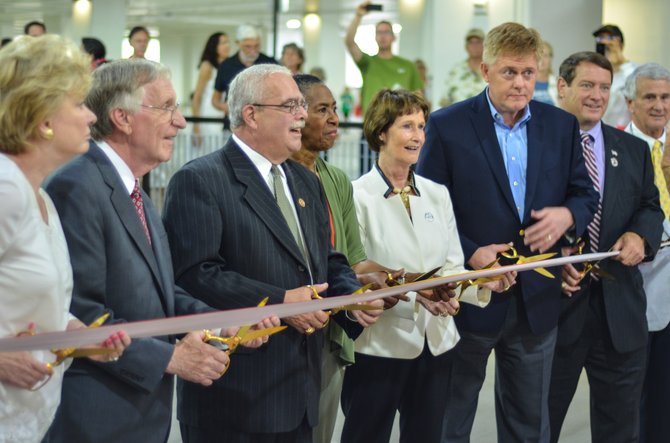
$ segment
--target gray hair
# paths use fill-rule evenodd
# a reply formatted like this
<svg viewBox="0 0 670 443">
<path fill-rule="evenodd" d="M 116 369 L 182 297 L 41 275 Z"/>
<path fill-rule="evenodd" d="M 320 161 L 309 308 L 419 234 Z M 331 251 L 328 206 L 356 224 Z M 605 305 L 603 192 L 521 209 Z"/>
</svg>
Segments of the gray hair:
<svg viewBox="0 0 670 443">
<path fill-rule="evenodd" d="M 97 121 L 91 128 L 92 139 L 100 140 L 114 133 L 114 126 L 110 118 L 111 111 L 115 109 L 123 109 L 133 114 L 139 111 L 144 92 L 144 86 L 160 78 L 170 79 L 170 72 L 168 68 L 158 63 L 142 59 L 134 59 L 130 60 L 119 60 L 105 64 L 94 71 L 92 75 L 93 79 L 91 90 L 85 100 L 86 106 L 97 116 Z"/>
<path fill-rule="evenodd" d="M 245 24 L 238 27 L 236 35 L 236 40 L 241 41 L 245 39 L 256 39 L 256 38 L 260 39 L 260 33 L 258 29 L 252 25 L 249 24 Z"/>
<path fill-rule="evenodd" d="M 637 67 L 626 79 L 623 91 L 624 96 L 628 99 L 631 100 L 635 99 L 637 95 L 637 80 L 640 78 L 645 78 L 653 80 L 664 80 L 670 83 L 670 71 L 659 64 L 655 63 L 647 63 Z"/>
<path fill-rule="evenodd" d="M 264 83 L 269 76 L 275 74 L 282 74 L 291 77 L 290 71 L 286 68 L 282 66 L 274 64 L 258 64 L 245 69 L 234 78 L 230 85 L 228 95 L 229 117 L 232 129 L 243 126 L 244 122 L 242 113 L 244 106 L 264 101 L 265 91 Z"/>
</svg>

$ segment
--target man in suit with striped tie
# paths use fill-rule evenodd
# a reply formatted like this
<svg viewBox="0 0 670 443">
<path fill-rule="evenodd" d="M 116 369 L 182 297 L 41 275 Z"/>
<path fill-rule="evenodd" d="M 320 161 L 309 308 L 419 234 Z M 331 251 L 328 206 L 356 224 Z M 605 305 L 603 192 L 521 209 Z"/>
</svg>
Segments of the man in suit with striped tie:
<svg viewBox="0 0 670 443">
<path fill-rule="evenodd" d="M 662 246 L 654 261 L 640 266 L 647 298 L 647 319 L 649 330 L 649 336 L 646 377 L 642 400 L 640 442 L 661 442 L 666 441 L 670 432 L 670 421 L 666 417 L 670 402 L 670 316 L 670 247 Z M 632 120 L 625 130 L 646 142 L 651 153 L 656 185 L 659 191 L 661 206 L 664 213 L 662 245 L 670 239 L 670 194 L 668 190 L 668 176 L 664 174 L 663 163 L 670 151 L 666 146 L 668 139 L 666 127 L 670 118 L 670 72 L 664 67 L 655 63 L 649 63 L 640 66 L 627 78 L 624 90 Z"/>
<path fill-rule="evenodd" d="M 280 65 L 262 64 L 245 69 L 231 83 L 228 99 L 233 136 L 222 149 L 188 164 L 175 174 L 167 190 L 164 221 L 172 249 L 177 282 L 193 295 L 219 310 L 253 306 L 266 297 L 274 304 L 307 301 L 317 292 L 327 295 L 349 294 L 360 286 L 345 257 L 330 247 L 330 230 L 325 198 L 316 176 L 288 157 L 301 149 L 301 133 L 306 117 L 306 103 L 289 71 Z M 326 313 L 320 311 L 284 319 L 290 327 L 259 350 L 236 352 L 230 371 L 209 389 L 185 382 L 178 386 L 178 412 L 183 440 L 187 443 L 216 441 L 241 442 L 312 442 L 312 427 L 317 424 L 323 335 L 321 329 L 329 322 Z M 379 310 L 346 312 L 333 318 L 355 337 L 361 329 L 375 321 L 383 304 L 381 300 L 371 304 Z"/>
<path fill-rule="evenodd" d="M 580 127 L 585 162 L 594 187 L 600 195 L 597 211 L 585 234 L 585 252 L 620 251 L 620 256 L 600 263 L 601 269 L 614 278 L 594 273 L 584 276 L 570 264 L 563 269 L 563 297 L 551 379 L 549 402 L 552 442 L 558 441 L 562 424 L 578 383 L 582 368 L 586 369 L 589 381 L 591 401 L 591 430 L 593 442 L 620 442 L 637 441 L 639 430 L 639 406 L 644 374 L 647 337 L 646 300 L 637 264 L 653 259 L 660 243 L 663 214 L 659 206 L 658 192 L 654 184 L 654 172 L 648 148 L 641 140 L 601 122 L 608 103 L 613 71 L 610 62 L 602 55 L 592 52 L 580 52 L 570 56 L 561 64 L 558 83 L 560 106 L 577 117 Z"/>
</svg>

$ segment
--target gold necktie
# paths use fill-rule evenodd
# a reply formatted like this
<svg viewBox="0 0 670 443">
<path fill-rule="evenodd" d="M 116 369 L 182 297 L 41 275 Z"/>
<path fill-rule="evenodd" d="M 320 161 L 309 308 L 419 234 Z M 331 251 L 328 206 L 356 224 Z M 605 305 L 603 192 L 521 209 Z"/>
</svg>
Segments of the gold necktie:
<svg viewBox="0 0 670 443">
<path fill-rule="evenodd" d="M 273 180 L 273 189 L 276 201 L 282 214 L 283 215 L 294 238 L 309 268 L 309 255 L 305 246 L 293 209 L 285 192 L 283 184 L 283 180 L 278 166 L 274 165 L 271 168 L 271 172 Z"/>
<path fill-rule="evenodd" d="M 654 180 L 659 192 L 660 198 L 660 203 L 666 218 L 670 219 L 670 194 L 667 187 L 661 164 L 663 155 L 661 151 L 661 141 L 656 140 L 652 148 L 652 160 L 654 171 L 655 180 Z"/>
</svg>

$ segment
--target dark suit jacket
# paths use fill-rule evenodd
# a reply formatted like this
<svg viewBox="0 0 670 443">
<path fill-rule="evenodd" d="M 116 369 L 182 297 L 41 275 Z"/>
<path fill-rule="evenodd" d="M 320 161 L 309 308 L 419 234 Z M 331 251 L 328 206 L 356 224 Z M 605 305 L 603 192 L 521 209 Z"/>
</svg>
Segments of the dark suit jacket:
<svg viewBox="0 0 670 443">
<path fill-rule="evenodd" d="M 89 151 L 61 168 L 51 179 L 46 188 L 59 213 L 69 248 L 74 275 L 74 287 L 71 312 L 84 322 L 90 322 L 105 312 L 111 312 L 110 322 L 136 321 L 211 310 L 204 303 L 189 296 L 175 285 L 167 237 L 158 214 L 147 195 L 143 194 L 146 218 L 152 239 L 150 246 L 128 192 L 107 156 L 92 142 Z M 50 441 L 77 442 L 164 442 L 170 427 L 173 389 L 173 377 L 164 373 L 173 351 L 174 337 L 136 338 L 117 363 L 99 364 L 86 359 L 77 359 L 65 374 L 61 405 L 49 435 Z"/>
<path fill-rule="evenodd" d="M 491 244 L 513 242 L 520 254 L 527 256 L 534 254 L 523 245 L 520 230 L 531 225 L 530 211 L 552 206 L 564 206 L 571 210 L 575 222 L 574 231 L 579 237 L 592 219 L 597 203 L 597 197 L 585 167 L 579 140 L 578 123 L 573 116 L 555 107 L 534 101 L 530 102 L 531 117 L 527 124 L 528 156 L 526 180 L 525 213 L 521 219 L 515 206 L 485 91 L 480 95 L 432 113 L 427 124 L 426 139 L 417 167 L 417 173 L 449 187 L 466 263 L 478 247 Z M 550 279 L 531 271 L 519 274 L 513 290 L 503 294 L 495 294 L 490 304 L 484 309 L 464 304 L 455 320 L 460 330 L 491 333 L 499 331 L 502 326 L 511 294 L 516 294 L 521 299 L 532 332 L 538 335 L 555 328 L 558 319 L 560 295 L 560 278 Z M 559 276 L 560 270 L 554 269 L 554 274 Z"/>
<path fill-rule="evenodd" d="M 605 181 L 598 251 L 607 251 L 624 232 L 635 232 L 646 241 L 646 260 L 652 260 L 660 244 L 664 214 L 659 205 L 659 194 L 654 182 L 654 172 L 648 145 L 637 137 L 603 124 L 602 128 L 605 148 Z M 629 352 L 646 345 L 647 339 L 646 300 L 642 278 L 637 266 L 630 267 L 613 260 L 606 260 L 601 263 L 601 268 L 615 279 L 602 279 L 604 307 L 608 326 L 614 347 L 619 352 Z M 559 346 L 568 346 L 574 343 L 582 332 L 589 307 L 590 292 L 587 288 L 592 279 L 588 278 L 582 285 L 583 290 L 570 297 L 562 297 L 558 339 Z"/>
<path fill-rule="evenodd" d="M 189 163 L 174 175 L 167 190 L 164 221 L 172 249 L 177 282 L 192 294 L 219 310 L 253 306 L 267 296 L 271 303 L 282 303 L 286 290 L 310 284 L 306 264 L 271 192 L 251 161 L 231 138 L 223 149 Z M 312 427 L 317 423 L 323 337 L 320 331 L 307 337 L 291 327 L 271 338 L 268 344 L 257 350 L 240 349 L 233 355 L 230 370 L 209 389 L 189 383 L 180 384 L 178 417 L 183 422 L 196 426 L 231 426 L 242 432 L 283 432 L 295 429 L 306 415 Z M 324 197 L 316 177 L 301 165 L 289 160 L 283 164 L 311 260 L 314 282 L 328 282 L 330 295 L 349 294 L 359 286 L 344 256 L 334 251 L 329 244 L 329 226 Z M 345 319 L 344 326 L 353 327 L 353 323 Z"/>
</svg>

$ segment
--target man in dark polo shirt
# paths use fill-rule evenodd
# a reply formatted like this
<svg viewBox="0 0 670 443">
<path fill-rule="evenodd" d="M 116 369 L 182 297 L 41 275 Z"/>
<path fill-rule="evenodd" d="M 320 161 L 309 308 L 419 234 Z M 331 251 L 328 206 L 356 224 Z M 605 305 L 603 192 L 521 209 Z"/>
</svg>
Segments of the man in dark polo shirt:
<svg viewBox="0 0 670 443">
<path fill-rule="evenodd" d="M 234 55 L 223 61 L 218 68 L 212 100 L 212 104 L 215 108 L 223 111 L 227 115 L 224 119 L 224 130 L 230 130 L 230 123 L 228 117 L 228 105 L 227 100 L 222 100 L 224 93 L 227 95 L 229 85 L 235 76 L 245 69 L 253 65 L 266 63 L 275 64 L 279 64 L 275 59 L 260 52 L 260 33 L 258 29 L 251 25 L 242 25 L 237 29 L 236 42 L 239 49 Z"/>
</svg>

